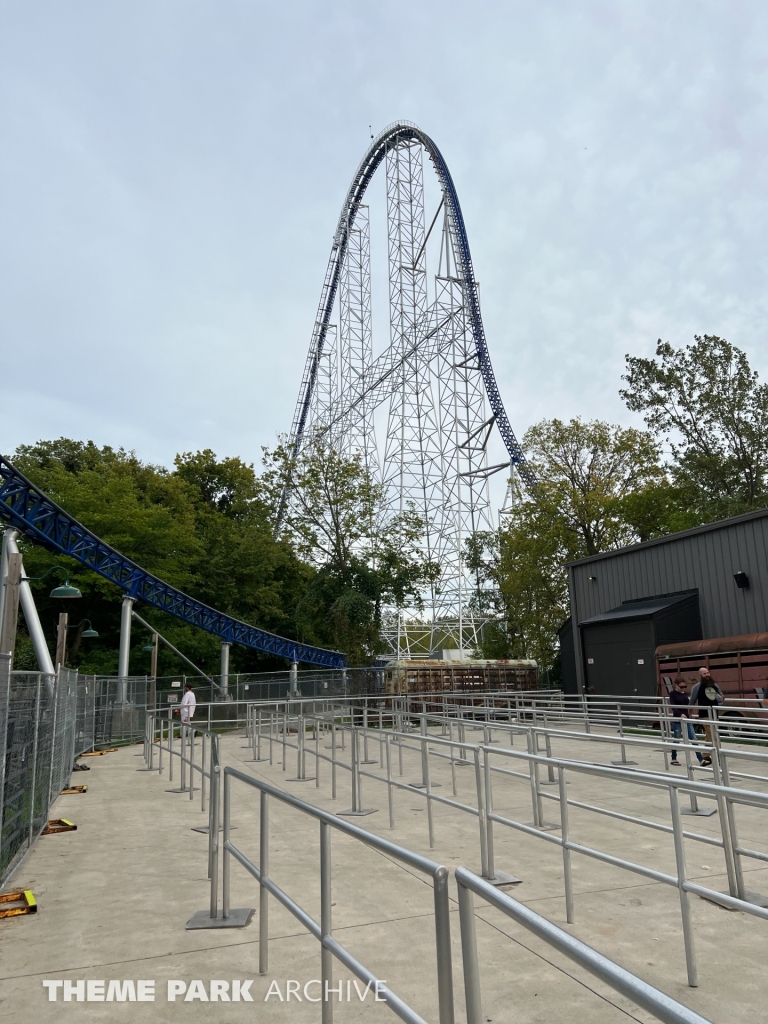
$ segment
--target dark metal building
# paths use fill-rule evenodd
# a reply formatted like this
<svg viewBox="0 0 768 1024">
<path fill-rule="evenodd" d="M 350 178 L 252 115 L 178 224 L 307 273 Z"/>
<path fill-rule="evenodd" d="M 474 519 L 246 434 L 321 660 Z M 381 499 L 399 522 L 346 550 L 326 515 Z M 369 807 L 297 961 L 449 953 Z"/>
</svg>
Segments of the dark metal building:
<svg viewBox="0 0 768 1024">
<path fill-rule="evenodd" d="M 649 694 L 655 692 L 654 651 L 659 644 L 753 633 L 768 630 L 768 509 L 764 509 L 618 550 L 575 561 L 568 566 L 572 619 L 560 631 L 565 690 L 605 692 Z"/>
</svg>

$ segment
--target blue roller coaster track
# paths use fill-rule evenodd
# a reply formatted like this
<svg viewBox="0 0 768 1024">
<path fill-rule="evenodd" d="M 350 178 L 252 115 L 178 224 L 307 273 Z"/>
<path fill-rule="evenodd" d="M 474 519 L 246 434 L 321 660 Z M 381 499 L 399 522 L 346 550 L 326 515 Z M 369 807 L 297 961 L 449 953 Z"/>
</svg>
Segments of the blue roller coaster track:
<svg viewBox="0 0 768 1024">
<path fill-rule="evenodd" d="M 9 460 L 0 455 L 0 519 L 23 532 L 28 538 L 55 552 L 69 556 L 118 586 L 134 599 L 140 600 L 218 637 L 223 641 L 237 644 L 297 662 L 307 663 L 330 668 L 344 668 L 346 657 L 338 652 L 306 645 L 262 630 L 217 611 L 176 589 L 148 572 L 104 542 L 67 513 L 15 468 Z"/>
<path fill-rule="evenodd" d="M 299 452 L 314 389 L 347 248 L 347 240 L 368 185 L 389 149 L 402 140 L 418 140 L 426 150 L 433 165 L 440 184 L 453 237 L 458 250 L 456 254 L 468 309 L 469 321 L 475 345 L 478 362 L 495 422 L 513 465 L 528 488 L 535 488 L 537 481 L 516 437 L 503 404 L 491 362 L 480 311 L 479 297 L 465 225 L 455 186 L 445 160 L 433 140 L 413 123 L 400 120 L 388 126 L 374 140 L 360 163 L 348 192 L 339 220 L 327 269 L 303 380 L 300 397 L 295 414 L 291 433 L 295 454 Z M 279 522 L 285 509 L 286 498 L 284 494 L 278 517 Z"/>
</svg>

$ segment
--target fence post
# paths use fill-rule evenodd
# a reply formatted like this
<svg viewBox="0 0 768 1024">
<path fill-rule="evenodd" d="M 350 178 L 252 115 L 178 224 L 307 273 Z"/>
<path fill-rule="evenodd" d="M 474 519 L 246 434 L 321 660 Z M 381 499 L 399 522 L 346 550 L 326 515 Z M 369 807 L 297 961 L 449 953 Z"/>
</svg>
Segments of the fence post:
<svg viewBox="0 0 768 1024">
<path fill-rule="evenodd" d="M 33 842 L 36 798 L 36 788 L 37 766 L 39 743 L 40 708 L 41 694 L 41 685 L 42 677 L 38 673 L 37 680 L 37 685 L 35 711 L 35 718 L 32 763 L 32 772 L 30 806 L 29 831 L 28 845 L 31 847 Z M 0 817 L 0 831 L 2 827 L 2 821 Z"/>
<path fill-rule="evenodd" d="M 49 777 L 48 807 L 52 805 L 52 792 L 54 772 L 56 744 L 56 737 L 58 721 L 58 707 L 60 675 L 60 670 L 56 677 L 54 687 L 54 703 L 52 719 L 51 758 L 51 763 Z"/>
</svg>

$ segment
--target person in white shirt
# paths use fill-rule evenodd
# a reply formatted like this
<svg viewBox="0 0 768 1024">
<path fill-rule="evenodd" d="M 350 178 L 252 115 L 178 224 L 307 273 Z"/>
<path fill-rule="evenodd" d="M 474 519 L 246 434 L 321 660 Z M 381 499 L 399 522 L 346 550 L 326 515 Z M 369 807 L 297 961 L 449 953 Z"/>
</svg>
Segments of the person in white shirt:
<svg viewBox="0 0 768 1024">
<path fill-rule="evenodd" d="M 185 691 L 181 701 L 180 712 L 180 719 L 182 724 L 188 724 L 194 716 L 196 705 L 196 699 L 191 684 L 187 683 L 185 686 Z"/>
</svg>

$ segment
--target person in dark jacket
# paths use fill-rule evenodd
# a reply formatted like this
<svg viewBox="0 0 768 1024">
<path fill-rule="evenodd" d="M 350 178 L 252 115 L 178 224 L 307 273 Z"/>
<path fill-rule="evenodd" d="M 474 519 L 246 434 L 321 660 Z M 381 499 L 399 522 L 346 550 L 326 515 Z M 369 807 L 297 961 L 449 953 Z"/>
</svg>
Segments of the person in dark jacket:
<svg viewBox="0 0 768 1024">
<path fill-rule="evenodd" d="M 704 667 L 699 670 L 700 678 L 691 691 L 690 704 L 699 706 L 699 719 L 704 719 L 703 726 L 707 743 L 713 745 L 712 731 L 713 727 L 711 723 L 712 716 L 711 709 L 724 703 L 724 697 L 720 688 L 715 682 L 708 668 Z M 711 763 L 711 755 L 706 753 L 701 765 L 708 767 Z"/>
<path fill-rule="evenodd" d="M 689 707 L 689 696 L 687 692 L 687 682 L 678 675 L 673 682 L 673 688 L 669 696 L 673 719 L 672 728 L 674 739 L 686 739 L 695 744 L 696 736 L 694 726 L 690 720 Z M 681 762 L 677 761 L 677 751 L 673 749 L 671 760 L 672 766 L 679 766 Z M 696 750 L 696 756 L 701 764 L 704 758 L 700 752 Z M 682 731 L 685 725 L 685 733 Z"/>
</svg>

